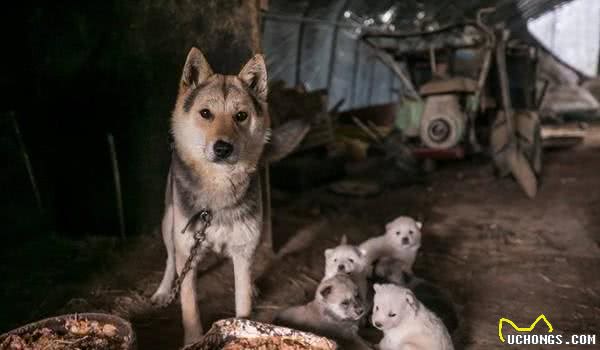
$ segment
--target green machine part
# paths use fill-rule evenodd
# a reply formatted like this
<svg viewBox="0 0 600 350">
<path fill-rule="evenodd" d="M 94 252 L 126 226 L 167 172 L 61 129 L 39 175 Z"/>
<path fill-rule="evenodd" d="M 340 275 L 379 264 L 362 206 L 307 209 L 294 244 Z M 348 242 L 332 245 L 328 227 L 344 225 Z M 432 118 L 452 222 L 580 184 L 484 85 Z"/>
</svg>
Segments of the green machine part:
<svg viewBox="0 0 600 350">
<path fill-rule="evenodd" d="M 424 108 L 424 102 L 421 100 L 410 99 L 406 98 L 398 107 L 396 113 L 395 124 L 396 128 L 402 131 L 404 135 L 411 137 L 419 136 L 421 118 Z"/>
</svg>

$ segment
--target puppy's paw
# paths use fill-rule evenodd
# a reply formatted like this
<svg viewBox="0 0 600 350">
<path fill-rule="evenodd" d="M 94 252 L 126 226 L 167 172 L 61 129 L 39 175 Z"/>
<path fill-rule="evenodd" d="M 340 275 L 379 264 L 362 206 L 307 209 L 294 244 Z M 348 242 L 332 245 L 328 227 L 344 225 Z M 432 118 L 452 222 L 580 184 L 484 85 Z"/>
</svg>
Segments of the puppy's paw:
<svg viewBox="0 0 600 350">
<path fill-rule="evenodd" d="M 165 292 L 160 290 L 157 290 L 152 296 L 150 300 L 155 305 L 161 307 L 167 306 L 170 297 L 169 292 Z"/>
</svg>

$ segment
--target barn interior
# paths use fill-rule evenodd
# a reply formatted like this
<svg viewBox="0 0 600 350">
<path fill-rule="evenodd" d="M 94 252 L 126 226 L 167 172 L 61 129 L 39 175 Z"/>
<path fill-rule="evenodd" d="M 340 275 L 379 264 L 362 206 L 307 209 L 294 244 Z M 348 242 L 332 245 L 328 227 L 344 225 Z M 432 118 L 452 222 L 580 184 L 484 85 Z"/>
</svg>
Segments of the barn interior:
<svg viewBox="0 0 600 350">
<path fill-rule="evenodd" d="M 310 301 L 323 277 L 325 250 L 339 245 L 344 235 L 354 245 L 384 233 L 386 224 L 401 215 L 423 222 L 421 245 L 412 272 L 428 286 L 414 294 L 445 323 L 456 349 L 501 349 L 507 345 L 499 338 L 499 319 L 508 318 L 523 328 L 543 314 L 558 334 L 595 335 L 600 327 L 600 85 L 597 71 L 600 54 L 600 3 L 594 0 L 472 0 L 466 1 L 266 0 L 144 0 L 123 2 L 114 0 L 82 2 L 27 2 L 5 11 L 0 27 L 5 48 L 0 73 L 0 140 L 3 235 L 0 247 L 0 334 L 54 315 L 94 312 L 115 315 L 131 322 L 138 349 L 175 349 L 184 345 L 180 305 L 158 307 L 150 299 L 161 280 L 167 255 L 162 239 L 161 226 L 173 139 L 170 121 L 186 56 L 191 47 L 200 48 L 215 72 L 236 75 L 253 54 L 264 53 L 269 81 L 269 112 L 273 129 L 299 119 L 311 128 L 286 158 L 260 166 L 264 226 L 253 264 L 254 290 L 252 320 L 271 324 L 280 309 Z M 218 320 L 235 317 L 233 268 L 229 259 L 212 254 L 198 267 L 198 302 L 205 331 Z M 376 345 L 383 333 L 367 326 L 360 336 Z M 561 344 L 560 349 L 578 349 L 582 346 Z M 505 326 L 506 335 L 519 331 Z"/>
</svg>

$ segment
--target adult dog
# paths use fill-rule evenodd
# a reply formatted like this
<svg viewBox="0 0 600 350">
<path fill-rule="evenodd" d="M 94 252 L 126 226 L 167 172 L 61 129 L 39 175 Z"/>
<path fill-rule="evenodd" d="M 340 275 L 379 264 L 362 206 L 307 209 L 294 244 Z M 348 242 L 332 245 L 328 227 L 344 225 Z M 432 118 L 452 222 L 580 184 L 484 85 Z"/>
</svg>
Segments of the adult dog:
<svg viewBox="0 0 600 350">
<path fill-rule="evenodd" d="M 180 293 L 184 331 L 186 344 L 199 340 L 203 332 L 196 297 L 196 267 L 208 250 L 226 255 L 233 260 L 235 283 L 235 303 L 236 317 L 249 317 L 252 309 L 252 290 L 251 267 L 254 254 L 259 243 L 262 226 L 261 192 L 258 169 L 262 161 L 279 159 L 296 147 L 308 130 L 308 124 L 301 122 L 290 122 L 275 130 L 271 138 L 270 121 L 267 104 L 267 75 L 263 55 L 256 55 L 248 61 L 237 76 L 214 74 L 201 51 L 193 47 L 187 57 L 180 83 L 178 96 L 172 116 L 172 128 L 174 147 L 167 183 L 164 217 L 162 223 L 162 234 L 168 254 L 164 276 L 152 299 L 157 304 L 168 302 L 175 277 L 181 273 L 195 241 L 194 234 L 204 224 L 197 214 L 205 210 L 210 212 L 212 219 L 189 272 L 182 281 Z"/>
</svg>

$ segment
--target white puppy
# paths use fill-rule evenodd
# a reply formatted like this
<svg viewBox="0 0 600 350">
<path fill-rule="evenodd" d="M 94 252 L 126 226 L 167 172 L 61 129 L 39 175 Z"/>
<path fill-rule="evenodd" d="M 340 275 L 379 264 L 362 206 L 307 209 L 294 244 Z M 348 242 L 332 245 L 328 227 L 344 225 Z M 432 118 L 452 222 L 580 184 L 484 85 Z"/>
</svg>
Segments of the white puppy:
<svg viewBox="0 0 600 350">
<path fill-rule="evenodd" d="M 344 234 L 339 246 L 325 250 L 325 271 L 323 280 L 328 279 L 336 275 L 348 275 L 354 282 L 358 286 L 361 299 L 365 304 L 367 301 L 367 296 L 368 290 L 367 277 L 368 273 L 367 268 L 369 266 L 366 259 L 366 252 L 355 246 L 348 244 L 346 236 Z"/>
<path fill-rule="evenodd" d="M 442 321 L 423 305 L 409 289 L 391 284 L 374 284 L 375 293 L 372 317 L 372 324 L 383 332 L 384 336 L 379 345 L 379 350 L 453 350 L 452 340 Z"/>
<path fill-rule="evenodd" d="M 421 244 L 421 233 L 422 223 L 406 216 L 400 216 L 387 224 L 385 233 L 384 235 L 372 238 L 362 243 L 359 248 L 366 253 L 367 262 L 371 265 L 378 260 L 392 259 L 402 261 L 406 272 L 412 273 L 412 267 Z"/>
</svg>

